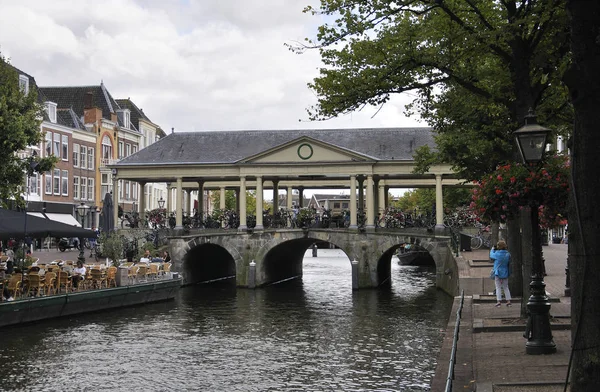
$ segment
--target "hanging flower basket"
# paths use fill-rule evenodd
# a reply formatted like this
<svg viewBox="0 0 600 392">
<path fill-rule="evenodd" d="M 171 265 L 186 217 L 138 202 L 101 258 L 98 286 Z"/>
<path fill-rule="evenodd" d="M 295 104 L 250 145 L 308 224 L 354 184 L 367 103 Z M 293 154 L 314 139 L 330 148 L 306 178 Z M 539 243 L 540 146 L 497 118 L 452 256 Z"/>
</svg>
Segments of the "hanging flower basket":
<svg viewBox="0 0 600 392">
<path fill-rule="evenodd" d="M 569 161 L 565 155 L 555 155 L 546 159 L 542 167 L 517 163 L 506 164 L 498 167 L 496 171 L 481 179 L 473 189 L 471 208 L 482 221 L 490 221 L 505 222 L 509 219 L 517 217 L 520 210 L 529 205 L 539 209 L 540 225 L 545 228 L 555 227 L 566 218 L 569 188 Z"/>
</svg>

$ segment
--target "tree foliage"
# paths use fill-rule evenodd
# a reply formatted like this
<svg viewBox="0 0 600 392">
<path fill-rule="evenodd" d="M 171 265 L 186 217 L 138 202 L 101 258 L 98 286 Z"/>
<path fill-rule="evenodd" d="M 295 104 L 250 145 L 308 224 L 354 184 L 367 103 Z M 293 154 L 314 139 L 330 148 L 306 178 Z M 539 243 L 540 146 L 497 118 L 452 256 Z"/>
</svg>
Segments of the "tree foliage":
<svg viewBox="0 0 600 392">
<path fill-rule="evenodd" d="M 0 145 L 2 149 L 2 163 L 0 167 L 0 200 L 5 206 L 8 200 L 15 200 L 17 204 L 23 205 L 24 201 L 22 196 L 24 179 L 25 175 L 32 175 L 36 172 L 42 173 L 51 169 L 56 161 L 53 157 L 48 158 L 30 157 L 23 159 L 18 154 L 30 146 L 39 144 L 43 136 L 40 127 L 43 116 L 43 107 L 37 103 L 37 93 L 34 86 L 30 86 L 29 93 L 25 94 L 19 86 L 19 76 L 17 72 L 0 53 Z"/>
<path fill-rule="evenodd" d="M 419 188 L 404 192 L 406 193 L 391 204 L 405 211 L 410 211 L 417 210 L 422 213 L 432 213 L 436 202 L 435 189 L 431 188 Z M 471 199 L 471 190 L 467 188 L 448 187 L 444 189 L 444 209 L 448 209 L 453 210 L 458 207 L 468 205 Z"/>
<path fill-rule="evenodd" d="M 322 120 L 361 109 L 367 105 L 380 106 L 386 103 L 392 94 L 412 91 L 418 97 L 407 110 L 417 110 L 435 130 L 438 150 L 425 155 L 417 154 L 423 172 L 434 161 L 450 162 L 463 178 L 473 180 L 492 170 L 502 161 L 512 156 L 512 131 L 517 129 L 530 107 L 538 114 L 542 123 L 564 131 L 564 124 L 572 120 L 571 110 L 561 78 L 569 62 L 568 32 L 565 15 L 565 0 L 533 0 L 525 2 L 478 0 L 467 1 L 457 0 L 406 0 L 402 1 L 321 0 L 320 9 L 306 7 L 305 12 L 324 15 L 335 21 L 320 26 L 316 39 L 301 47 L 291 48 L 301 52 L 308 48 L 317 48 L 325 65 L 309 87 L 318 95 L 317 105 L 308 109 L 309 119 Z"/>
</svg>

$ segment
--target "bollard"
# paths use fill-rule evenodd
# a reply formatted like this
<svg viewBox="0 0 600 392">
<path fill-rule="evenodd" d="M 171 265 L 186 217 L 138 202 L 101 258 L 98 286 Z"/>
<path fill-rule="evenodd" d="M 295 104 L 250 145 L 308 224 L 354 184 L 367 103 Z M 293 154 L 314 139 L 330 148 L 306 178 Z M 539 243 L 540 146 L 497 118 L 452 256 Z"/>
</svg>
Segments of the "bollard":
<svg viewBox="0 0 600 392">
<path fill-rule="evenodd" d="M 355 259 L 351 262 L 352 280 L 352 289 L 354 290 L 358 290 L 358 281 L 359 283 L 358 276 L 358 266 L 359 262 Z"/>
<path fill-rule="evenodd" d="M 312 257 L 317 257 L 317 245 L 316 243 L 312 245 Z"/>
<path fill-rule="evenodd" d="M 252 260 L 249 265 L 248 282 L 248 288 L 254 289 L 256 286 L 256 264 L 254 260 Z"/>
</svg>

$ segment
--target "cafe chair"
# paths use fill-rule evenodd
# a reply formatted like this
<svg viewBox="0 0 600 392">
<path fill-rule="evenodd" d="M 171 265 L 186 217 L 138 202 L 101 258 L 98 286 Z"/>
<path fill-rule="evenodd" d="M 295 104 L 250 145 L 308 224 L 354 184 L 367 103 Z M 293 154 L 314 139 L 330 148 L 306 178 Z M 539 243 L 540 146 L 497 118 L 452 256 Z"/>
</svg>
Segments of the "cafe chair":
<svg viewBox="0 0 600 392">
<path fill-rule="evenodd" d="M 22 274 L 18 273 L 13 273 L 10 278 L 7 288 L 12 297 L 16 299 L 20 294 L 21 290 L 21 288 Z"/>
<path fill-rule="evenodd" d="M 149 265 L 149 268 L 147 272 L 147 277 L 152 280 L 154 280 L 158 277 L 159 265 L 154 263 Z"/>
<path fill-rule="evenodd" d="M 170 277 L 172 263 L 168 262 L 163 264 L 162 275 L 165 277 Z"/>
<path fill-rule="evenodd" d="M 44 276 L 44 283 L 43 288 L 45 296 L 46 295 L 50 295 L 50 293 L 55 294 L 56 292 L 56 273 L 54 272 L 47 272 Z"/>
<path fill-rule="evenodd" d="M 144 265 L 140 265 L 142 266 L 138 266 L 137 274 L 136 275 L 136 279 L 138 283 L 143 282 L 147 282 L 147 277 L 148 267 Z"/>
<path fill-rule="evenodd" d="M 34 293 L 36 297 L 40 295 L 43 288 L 44 284 L 42 280 L 38 274 L 28 274 L 27 287 L 26 297 L 30 297 L 30 294 Z"/>
<path fill-rule="evenodd" d="M 64 287 L 66 294 L 70 291 L 72 287 L 72 283 L 68 273 L 63 271 L 59 271 L 57 277 L 57 293 L 60 294 L 62 288 Z"/>
<path fill-rule="evenodd" d="M 117 287 L 116 283 L 116 279 L 117 267 L 112 266 L 107 269 L 106 284 L 107 288 L 113 286 L 113 287 Z"/>
<path fill-rule="evenodd" d="M 102 271 L 99 269 L 91 269 L 90 273 L 91 279 L 91 288 L 96 288 L 101 289 L 103 285 L 107 288 L 107 284 L 106 277 L 102 275 Z"/>
<path fill-rule="evenodd" d="M 134 265 L 130 267 L 128 271 L 128 280 L 132 285 L 133 283 L 134 285 L 137 274 L 137 272 L 139 267 L 136 265 Z"/>
</svg>

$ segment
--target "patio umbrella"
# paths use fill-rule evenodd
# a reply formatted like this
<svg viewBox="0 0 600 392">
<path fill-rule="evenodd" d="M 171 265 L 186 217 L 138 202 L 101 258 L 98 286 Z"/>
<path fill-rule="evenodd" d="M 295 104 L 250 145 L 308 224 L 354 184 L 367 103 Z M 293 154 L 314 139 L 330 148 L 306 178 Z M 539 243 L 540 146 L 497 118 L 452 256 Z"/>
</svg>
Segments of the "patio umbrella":
<svg viewBox="0 0 600 392">
<path fill-rule="evenodd" d="M 114 221 L 114 207 L 111 193 L 106 193 L 103 202 L 102 217 L 101 215 L 100 225 L 102 232 L 107 233 L 114 231 L 115 224 Z"/>
<path fill-rule="evenodd" d="M 24 229 L 27 224 L 27 236 L 33 238 L 42 238 L 50 236 L 55 237 L 78 237 L 89 238 L 93 236 L 94 232 L 77 226 L 73 226 L 52 220 L 29 215 L 24 212 L 9 210 L 0 208 L 0 240 L 7 240 L 11 238 L 20 239 L 25 237 Z"/>
</svg>

